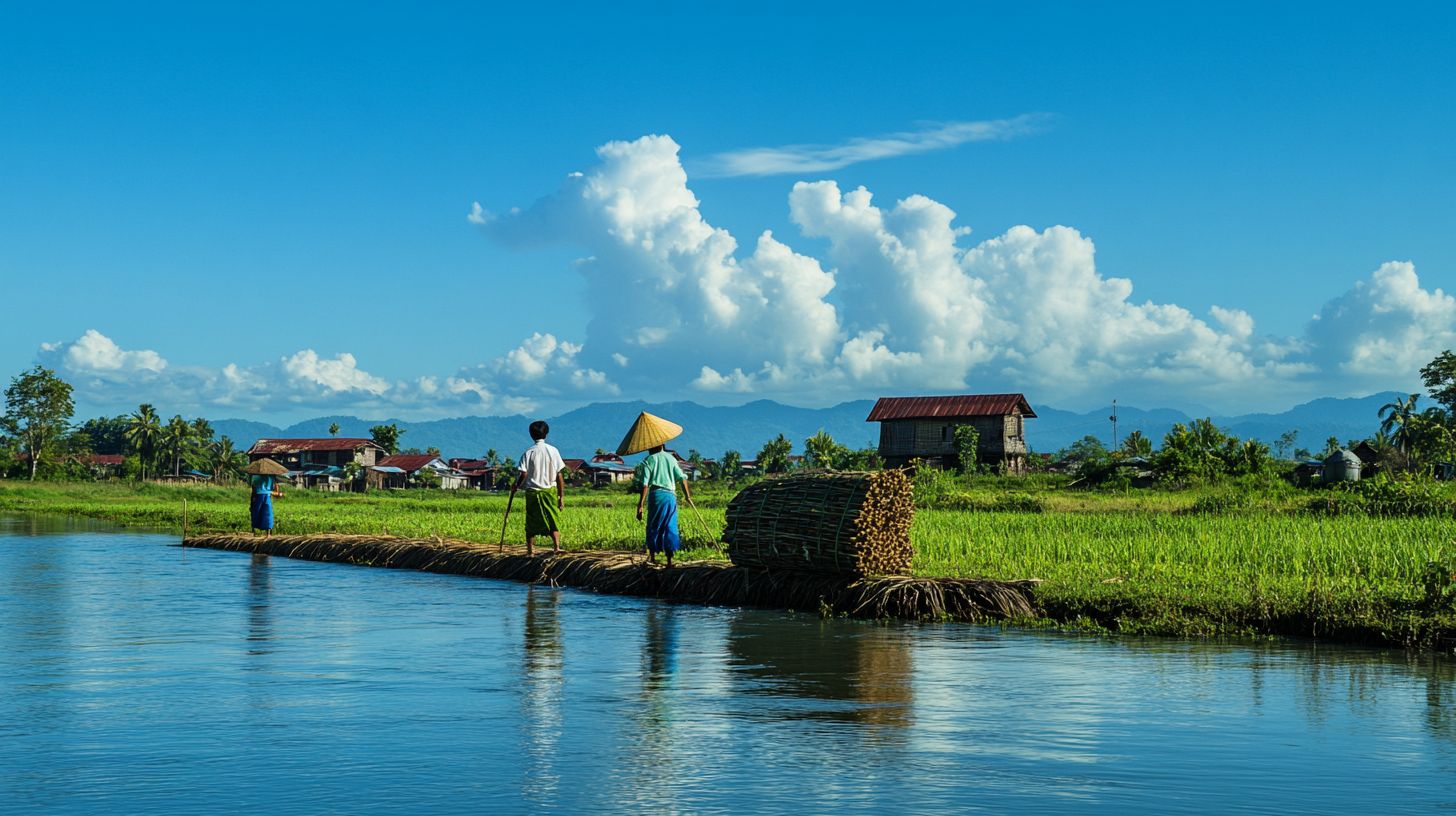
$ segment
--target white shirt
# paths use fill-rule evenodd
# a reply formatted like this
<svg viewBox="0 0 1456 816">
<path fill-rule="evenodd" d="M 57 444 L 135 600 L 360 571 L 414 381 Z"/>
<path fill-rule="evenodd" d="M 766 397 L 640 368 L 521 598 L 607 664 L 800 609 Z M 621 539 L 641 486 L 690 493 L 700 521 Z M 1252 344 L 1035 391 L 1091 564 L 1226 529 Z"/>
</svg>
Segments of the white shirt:
<svg viewBox="0 0 1456 816">
<path fill-rule="evenodd" d="M 558 474 L 566 467 L 557 449 L 543 440 L 539 440 L 522 454 L 518 465 L 520 472 L 526 475 L 525 489 L 547 489 L 555 486 Z"/>
</svg>

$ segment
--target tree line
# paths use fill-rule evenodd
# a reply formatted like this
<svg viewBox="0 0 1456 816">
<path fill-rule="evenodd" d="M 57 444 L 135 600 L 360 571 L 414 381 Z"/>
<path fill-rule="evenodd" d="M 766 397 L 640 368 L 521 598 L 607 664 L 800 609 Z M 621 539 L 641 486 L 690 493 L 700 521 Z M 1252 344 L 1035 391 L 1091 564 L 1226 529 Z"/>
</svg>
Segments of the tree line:
<svg viewBox="0 0 1456 816">
<path fill-rule="evenodd" d="M 1274 472 L 1290 453 L 1296 459 L 1323 458 L 1340 449 L 1367 445 L 1385 470 L 1420 473 L 1456 460 L 1456 353 L 1446 349 L 1419 372 L 1432 405 L 1421 406 L 1421 394 L 1413 393 L 1383 405 L 1378 412 L 1378 427 L 1366 439 L 1341 441 L 1331 436 L 1318 453 L 1297 446 L 1297 430 L 1282 434 L 1272 445 L 1227 434 L 1207 418 L 1175 424 L 1158 447 L 1140 431 L 1132 431 L 1114 451 L 1090 434 L 1059 453 L 1058 460 L 1090 478 L 1106 478 L 1131 464 L 1169 482 L 1203 482 L 1231 476 Z M 180 414 L 164 421 L 153 405 L 144 403 L 133 413 L 74 422 L 73 386 L 39 364 L 13 378 L 5 391 L 5 412 L 0 418 L 0 474 L 36 478 L 86 478 L 94 475 L 85 461 L 93 454 L 124 455 L 124 476 L 144 479 L 195 471 L 219 481 L 239 477 L 248 457 L 225 435 L 218 439 L 207 418 L 184 419 Z M 797 470 L 871 470 L 883 466 L 875 448 L 849 449 L 823 430 L 804 440 L 802 457 L 793 456 L 793 442 L 781 433 L 758 450 L 753 473 L 771 475 Z M 729 449 L 714 461 L 691 449 L 687 458 L 705 479 L 735 481 L 745 473 L 741 452 Z M 975 457 L 979 440 L 973 427 L 959 426 L 954 437 L 957 469 L 967 473 L 985 468 Z M 392 424 L 371 427 L 371 439 L 388 453 L 421 451 L 399 447 L 403 430 Z M 491 450 L 484 457 L 489 465 L 511 472 L 515 463 Z M 336 423 L 328 429 L 335 436 L 340 429 Z"/>
<path fill-rule="evenodd" d="M 1135 430 L 1115 449 L 1109 451 L 1097 437 L 1089 435 L 1061 451 L 1056 459 L 1092 482 L 1113 478 L 1124 465 L 1135 464 L 1164 482 L 1197 483 L 1244 475 L 1280 472 L 1301 461 L 1321 461 L 1341 450 L 1353 450 L 1363 445 L 1368 458 L 1373 452 L 1373 460 L 1361 464 L 1374 465 L 1387 472 L 1428 475 L 1441 465 L 1456 462 L 1456 353 L 1446 349 L 1420 372 L 1432 404 L 1421 408 L 1421 394 L 1413 393 L 1393 400 L 1377 409 L 1377 425 L 1367 437 L 1342 441 L 1331 435 L 1318 450 L 1299 446 L 1296 429 L 1280 435 L 1272 447 L 1254 439 L 1242 440 L 1218 428 L 1208 417 L 1174 425 L 1155 450 L 1151 439 Z"/>
<path fill-rule="evenodd" d="M 73 388 L 51 370 L 39 365 L 14 377 L 5 392 L 5 413 L 0 418 L 0 474 L 30 478 L 94 478 L 95 471 L 88 461 L 93 455 L 120 455 L 124 457 L 123 473 L 141 480 L 196 471 L 217 480 L 240 477 L 248 458 L 225 436 L 217 438 L 209 420 L 200 417 L 188 420 L 177 414 L 165 421 L 152 404 L 142 404 L 131 414 L 94 418 L 74 424 Z"/>
</svg>

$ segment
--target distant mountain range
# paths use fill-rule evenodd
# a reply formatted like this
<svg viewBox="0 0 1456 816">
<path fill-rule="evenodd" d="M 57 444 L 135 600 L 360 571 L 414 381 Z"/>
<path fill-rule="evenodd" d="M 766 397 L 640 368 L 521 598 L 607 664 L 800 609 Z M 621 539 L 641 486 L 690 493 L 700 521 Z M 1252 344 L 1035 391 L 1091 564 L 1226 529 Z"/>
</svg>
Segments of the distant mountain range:
<svg viewBox="0 0 1456 816">
<path fill-rule="evenodd" d="M 686 429 L 673 446 L 685 455 L 693 448 L 714 459 L 730 448 L 752 459 L 765 442 L 782 433 L 794 441 L 795 452 L 802 452 L 803 440 L 821 430 L 853 448 L 877 445 L 878 425 L 864 422 L 874 401 L 858 400 L 822 409 L 796 408 L 765 399 L 734 407 L 705 407 L 692 402 L 652 403 L 640 402 L 596 403 L 550 418 L 550 440 L 567 457 L 590 457 L 598 448 L 613 450 L 638 412 L 645 410 L 674 420 Z M 370 426 L 394 423 L 404 430 L 400 445 L 420 449 L 439 448 L 446 457 L 478 457 L 493 448 L 503 456 L 517 457 L 531 443 L 526 429 L 533 416 L 469 417 L 416 422 L 393 419 L 361 419 L 350 416 L 327 416 L 307 420 L 282 428 L 256 421 L 230 419 L 211 422 L 218 435 L 227 435 L 242 448 L 262 438 L 327 437 L 330 424 L 338 423 L 341 437 L 368 437 Z M 1343 440 L 1366 437 L 1376 429 L 1378 408 L 1401 394 L 1385 392 L 1361 398 L 1320 398 L 1283 412 L 1212 417 L 1221 428 L 1242 438 L 1257 438 L 1269 444 L 1286 431 L 1298 431 L 1297 446 L 1318 450 L 1331 435 Z M 1034 405 L 1038 418 L 1025 424 L 1029 443 L 1035 451 L 1055 452 L 1090 434 L 1111 443 L 1110 408 L 1081 413 Z M 1173 424 L 1193 419 L 1182 411 L 1118 406 L 1118 437 L 1138 429 L 1158 443 Z"/>
</svg>

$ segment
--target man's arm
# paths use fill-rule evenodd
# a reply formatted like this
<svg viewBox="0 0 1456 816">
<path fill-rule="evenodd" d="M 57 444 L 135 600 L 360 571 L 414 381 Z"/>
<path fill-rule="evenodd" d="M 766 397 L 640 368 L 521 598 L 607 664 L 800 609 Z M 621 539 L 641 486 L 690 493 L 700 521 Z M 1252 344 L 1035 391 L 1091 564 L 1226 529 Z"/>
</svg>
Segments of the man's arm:
<svg viewBox="0 0 1456 816">
<path fill-rule="evenodd" d="M 641 487 L 639 497 L 639 501 L 636 512 L 636 517 L 640 522 L 643 518 L 643 512 L 649 488 L 645 483 Z"/>
<path fill-rule="evenodd" d="M 558 471 L 557 476 L 558 510 L 564 509 L 564 477 L 562 472 Z"/>
</svg>

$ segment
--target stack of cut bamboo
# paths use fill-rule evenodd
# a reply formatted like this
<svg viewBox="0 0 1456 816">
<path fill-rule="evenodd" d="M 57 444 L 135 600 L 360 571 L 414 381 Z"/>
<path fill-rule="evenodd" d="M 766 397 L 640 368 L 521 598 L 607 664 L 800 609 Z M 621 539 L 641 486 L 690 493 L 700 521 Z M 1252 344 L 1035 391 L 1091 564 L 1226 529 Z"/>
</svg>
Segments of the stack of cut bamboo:
<svg viewBox="0 0 1456 816">
<path fill-rule="evenodd" d="M 804 474 L 766 480 L 744 489 L 728 504 L 724 537 L 732 562 L 741 566 L 854 575 L 885 575 L 908 574 L 913 556 L 910 533 L 913 516 L 911 480 L 903 470 L 889 470 L 877 472 Z"/>
</svg>

